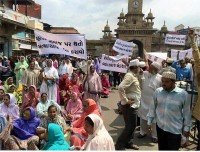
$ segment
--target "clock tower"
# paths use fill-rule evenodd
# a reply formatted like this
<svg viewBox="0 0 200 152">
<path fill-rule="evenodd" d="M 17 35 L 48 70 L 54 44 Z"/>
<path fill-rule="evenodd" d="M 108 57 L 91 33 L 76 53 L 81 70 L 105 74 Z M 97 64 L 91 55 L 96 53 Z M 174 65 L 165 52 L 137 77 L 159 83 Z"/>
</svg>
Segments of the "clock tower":
<svg viewBox="0 0 200 152">
<path fill-rule="evenodd" d="M 147 50 L 147 51 L 151 51 L 152 38 L 153 34 L 154 33 L 158 30 L 156 29 L 153 28 L 154 21 L 153 23 L 154 18 L 152 13 L 150 9 L 150 11 L 146 17 L 145 16 L 142 11 L 143 5 L 143 0 L 128 0 L 128 10 L 127 14 L 124 15 L 123 11 L 121 12 L 119 17 L 118 18 L 119 20 L 117 29 L 115 29 L 117 38 L 126 41 L 131 41 L 136 44 L 137 44 L 138 48 L 138 55 L 142 57 L 143 57 L 143 48 Z"/>
<path fill-rule="evenodd" d="M 143 0 L 129 0 L 128 3 L 128 13 L 133 13 L 136 12 L 134 13 L 138 12 L 142 13 L 142 10 Z"/>
</svg>

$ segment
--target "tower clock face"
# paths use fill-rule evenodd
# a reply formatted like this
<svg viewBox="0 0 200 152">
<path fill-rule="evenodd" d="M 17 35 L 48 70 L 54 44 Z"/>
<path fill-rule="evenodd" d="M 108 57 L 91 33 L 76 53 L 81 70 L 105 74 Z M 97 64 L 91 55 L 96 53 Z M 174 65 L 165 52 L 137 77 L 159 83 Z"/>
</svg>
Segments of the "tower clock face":
<svg viewBox="0 0 200 152">
<path fill-rule="evenodd" d="M 136 0 L 133 1 L 133 6 L 134 8 L 138 8 L 139 4 L 140 3 Z"/>
</svg>

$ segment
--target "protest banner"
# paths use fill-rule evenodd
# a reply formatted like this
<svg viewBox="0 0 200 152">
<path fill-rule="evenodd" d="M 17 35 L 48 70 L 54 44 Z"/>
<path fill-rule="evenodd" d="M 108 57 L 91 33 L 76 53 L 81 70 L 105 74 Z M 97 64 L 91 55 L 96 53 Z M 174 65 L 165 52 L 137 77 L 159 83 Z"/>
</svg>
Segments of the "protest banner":
<svg viewBox="0 0 200 152">
<path fill-rule="evenodd" d="M 150 60 L 152 62 L 157 62 L 161 64 L 164 59 L 165 61 L 167 57 L 167 53 L 161 52 L 149 52 L 151 53 L 147 53 L 147 57 L 149 61 Z"/>
<path fill-rule="evenodd" d="M 54 34 L 41 31 L 35 30 L 35 41 L 36 41 L 40 56 L 42 54 L 62 54 L 79 58 L 86 59 L 87 59 L 86 43 L 85 36 L 80 34 Z"/>
<path fill-rule="evenodd" d="M 165 44 L 178 45 L 185 45 L 186 37 L 186 35 L 181 35 L 167 34 L 165 38 Z"/>
<path fill-rule="evenodd" d="M 186 56 L 190 58 L 194 57 L 193 56 L 192 53 L 192 49 L 191 48 L 187 50 L 179 50 L 171 49 L 171 58 L 175 60 L 175 61 L 184 59 Z"/>
<path fill-rule="evenodd" d="M 131 56 L 133 51 L 133 46 L 134 46 L 133 42 L 129 42 L 123 41 L 119 39 L 118 38 L 115 42 L 115 43 L 112 49 L 117 52 L 122 54 Z"/>
<path fill-rule="evenodd" d="M 128 69 L 128 67 L 121 61 L 122 57 L 119 61 L 118 59 L 121 57 L 110 56 L 103 54 L 102 55 L 102 56 L 100 64 L 100 69 L 105 70 L 118 72 L 123 73 L 127 73 Z M 124 58 L 125 60 L 127 56 L 124 56 Z"/>
</svg>

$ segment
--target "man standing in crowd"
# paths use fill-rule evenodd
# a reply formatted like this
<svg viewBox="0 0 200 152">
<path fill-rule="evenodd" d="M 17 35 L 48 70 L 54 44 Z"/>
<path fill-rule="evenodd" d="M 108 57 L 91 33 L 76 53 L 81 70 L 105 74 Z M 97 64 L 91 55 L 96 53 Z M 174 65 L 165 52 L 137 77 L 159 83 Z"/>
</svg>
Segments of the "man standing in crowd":
<svg viewBox="0 0 200 152">
<path fill-rule="evenodd" d="M 162 68 L 159 72 L 159 73 L 161 76 L 163 72 L 169 72 L 167 71 L 172 72 L 176 74 L 176 69 L 171 66 L 173 62 L 173 59 L 171 58 L 167 58 L 166 61 L 167 66 L 164 68 Z"/>
<path fill-rule="evenodd" d="M 29 67 L 24 73 L 24 74 L 22 78 L 22 84 L 26 84 L 28 87 L 32 85 L 34 85 L 38 87 L 39 80 L 40 70 L 41 69 L 37 69 L 35 65 L 35 61 L 31 61 Z"/>
<path fill-rule="evenodd" d="M 149 71 L 145 71 L 143 72 L 145 80 L 144 81 L 142 86 L 142 90 L 141 101 L 138 113 L 138 115 L 140 118 L 140 133 L 138 137 L 138 138 L 142 138 L 146 136 L 147 132 L 147 114 L 149 110 L 149 108 L 153 101 L 153 94 L 156 89 L 160 87 L 161 87 L 161 76 L 162 75 L 158 74 L 159 69 L 160 71 L 161 66 L 159 63 L 155 62 L 153 62 L 150 66 Z M 156 143 L 157 141 L 156 123 L 154 121 L 152 124 L 152 142 Z"/>
<path fill-rule="evenodd" d="M 180 148 L 181 138 L 181 134 L 186 137 L 188 138 L 191 125 L 191 117 L 190 102 L 187 98 L 187 92 L 182 89 L 177 87 L 175 84 L 176 79 L 176 75 L 172 72 L 164 72 L 161 79 L 162 81 L 162 87 L 158 88 L 154 93 L 153 98 L 153 102 L 150 107 L 149 112 L 147 115 L 149 130 L 151 129 L 150 124 L 151 126 L 154 119 L 156 120 L 157 126 L 158 146 L 159 150 L 177 150 Z"/>
<path fill-rule="evenodd" d="M 137 114 L 140 103 L 141 93 L 140 87 L 140 83 L 138 80 L 137 76 L 140 70 L 139 65 L 140 64 L 138 59 L 137 59 L 130 61 L 129 66 L 130 71 L 126 74 L 123 80 L 120 84 L 118 88 L 122 106 L 122 113 L 124 117 L 125 123 L 125 127 L 122 133 L 119 137 L 117 141 L 115 146 L 116 150 L 125 150 L 125 148 L 131 148 L 137 150 L 139 149 L 139 147 L 130 142 L 132 138 L 132 134 L 133 134 L 137 124 Z"/>
</svg>

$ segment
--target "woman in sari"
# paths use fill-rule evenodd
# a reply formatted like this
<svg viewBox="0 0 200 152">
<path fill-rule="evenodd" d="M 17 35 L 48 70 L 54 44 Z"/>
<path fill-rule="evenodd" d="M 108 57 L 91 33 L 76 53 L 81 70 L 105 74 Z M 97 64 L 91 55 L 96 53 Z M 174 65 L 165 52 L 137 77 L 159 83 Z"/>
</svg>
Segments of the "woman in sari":
<svg viewBox="0 0 200 152">
<path fill-rule="evenodd" d="M 40 121 L 37 117 L 36 119 L 35 110 L 31 107 L 29 107 L 23 110 L 23 112 L 22 117 L 18 119 L 12 124 L 12 128 L 11 135 L 5 144 L 5 149 L 8 150 L 38 150 L 37 146 L 39 142 L 39 138 L 40 137 L 36 136 L 36 128 L 39 126 L 40 122 Z"/>
<path fill-rule="evenodd" d="M 47 93 L 49 101 L 50 100 L 58 101 L 57 100 L 57 86 L 56 82 L 57 82 L 59 77 L 58 75 L 58 71 L 54 68 L 52 64 L 53 64 L 52 60 L 50 59 L 48 60 L 47 61 L 47 67 L 45 67 L 43 72 L 40 74 L 40 78 L 43 80 L 42 83 L 41 87 L 40 88 L 40 92 L 45 93 Z"/>
<path fill-rule="evenodd" d="M 63 112 L 66 116 L 66 119 L 70 121 L 71 122 L 75 121 L 76 120 L 81 117 L 82 112 L 83 114 L 83 109 L 82 102 L 78 97 L 76 92 L 73 92 L 71 96 L 71 98 L 68 102 L 66 106 L 63 110 Z"/>
<path fill-rule="evenodd" d="M 44 147 L 43 146 L 42 150 L 69 150 L 70 148 L 69 144 L 66 142 L 63 132 L 61 128 L 58 124 L 51 123 L 48 125 L 47 136 L 48 140 Z"/>
<path fill-rule="evenodd" d="M 68 77 L 68 74 L 64 74 L 63 76 L 59 78 L 59 82 L 60 96 L 60 105 L 65 105 L 67 101 L 68 101 L 70 97 L 70 93 L 68 92 L 67 91 L 70 81 Z"/>
<path fill-rule="evenodd" d="M 19 81 L 20 80 L 21 80 L 24 74 L 24 72 L 28 67 L 28 65 L 26 61 L 25 62 L 25 57 L 23 56 L 21 56 L 19 61 L 16 63 L 15 62 L 15 67 L 14 71 L 16 75 L 16 84 L 18 87 Z"/>
<path fill-rule="evenodd" d="M 10 77 L 8 78 L 7 78 L 4 84 L 5 93 L 6 92 L 8 92 L 9 88 L 10 85 L 14 85 L 13 79 L 14 78 Z"/>
<path fill-rule="evenodd" d="M 5 90 L 3 86 L 0 86 L 0 104 L 3 103 L 3 97 L 5 94 Z"/>
<path fill-rule="evenodd" d="M 1 134 L 6 126 L 6 122 L 7 122 L 5 117 L 2 115 L 0 115 L 0 134 Z M 1 138 L 0 141 L 0 150 L 2 150 L 3 146 Z"/>
<path fill-rule="evenodd" d="M 28 88 L 28 93 L 25 94 L 23 98 L 23 108 L 29 107 L 33 107 L 32 108 L 36 109 L 36 107 L 39 101 L 40 94 L 41 93 L 37 92 L 36 86 L 32 85 Z"/>
<path fill-rule="evenodd" d="M 82 90 L 78 82 L 78 75 L 74 72 L 73 74 L 72 72 L 72 76 L 71 79 L 69 83 L 69 87 L 71 90 L 71 92 L 75 92 L 81 100 L 82 98 L 82 93 L 81 95 L 82 91 Z"/>
<path fill-rule="evenodd" d="M 48 100 L 48 98 L 47 93 L 42 93 L 41 96 L 40 102 L 37 104 L 36 109 L 37 116 L 41 119 L 46 118 L 44 117 L 48 117 L 48 111 L 47 113 L 48 108 L 52 105 L 55 105 L 57 107 L 58 111 L 61 111 L 61 107 L 54 101 L 52 100 Z"/>
<path fill-rule="evenodd" d="M 101 80 L 99 76 L 96 72 L 94 65 L 91 65 L 90 67 L 90 71 L 88 75 L 86 77 L 83 84 L 84 94 L 83 101 L 89 98 L 93 99 L 97 103 L 100 113 L 101 113 L 100 99 L 99 93 L 103 92 L 102 91 L 102 87 Z"/>
<path fill-rule="evenodd" d="M 114 143 L 112 138 L 106 129 L 101 118 L 98 115 L 94 114 L 89 114 L 85 119 L 85 125 L 84 127 L 86 131 L 88 134 L 88 138 L 86 142 L 83 146 L 82 149 L 86 150 L 87 151 L 113 151 L 115 150 Z"/>
<path fill-rule="evenodd" d="M 0 104 L 0 114 L 4 116 L 5 117 L 9 116 L 13 121 L 14 121 L 19 118 L 19 108 L 16 104 L 16 99 L 14 95 L 12 94 L 5 94 L 3 97 L 3 103 Z"/>
<path fill-rule="evenodd" d="M 83 102 L 83 110 L 84 112 L 79 119 L 73 122 L 72 125 L 74 127 L 69 127 L 66 129 L 72 132 L 72 133 L 70 141 L 72 147 L 74 144 L 74 146 L 79 147 L 83 146 L 83 143 L 84 145 L 86 138 L 87 140 L 88 135 L 84 128 L 85 123 L 84 122 L 86 117 L 90 114 L 96 114 L 100 116 L 101 118 L 99 111 L 98 106 L 97 108 L 96 102 L 92 99 L 88 99 Z"/>
<path fill-rule="evenodd" d="M 8 86 L 8 91 L 6 92 L 14 95 L 16 99 L 16 103 L 17 105 L 21 105 L 22 103 L 22 94 L 20 94 L 18 93 L 15 85 L 13 84 Z"/>
<path fill-rule="evenodd" d="M 102 79 L 101 80 L 103 89 L 101 97 L 103 97 L 108 98 L 110 91 L 110 87 L 111 87 L 108 79 L 106 75 L 103 73 L 102 75 Z"/>
</svg>

